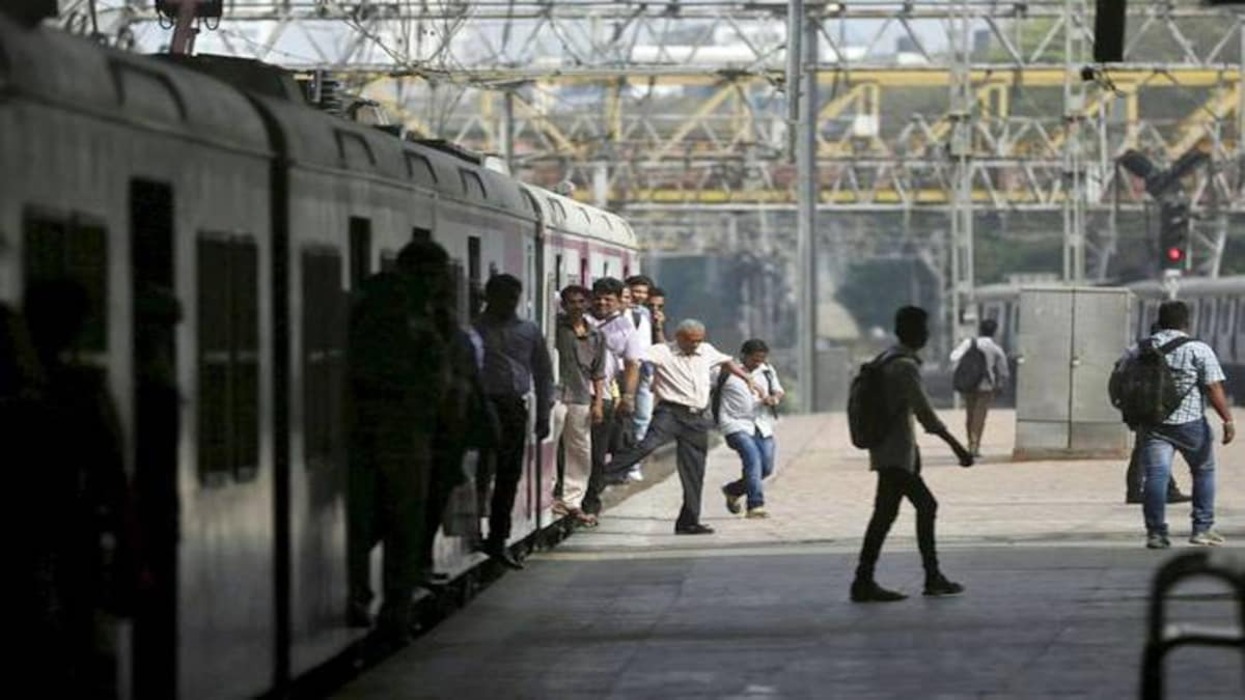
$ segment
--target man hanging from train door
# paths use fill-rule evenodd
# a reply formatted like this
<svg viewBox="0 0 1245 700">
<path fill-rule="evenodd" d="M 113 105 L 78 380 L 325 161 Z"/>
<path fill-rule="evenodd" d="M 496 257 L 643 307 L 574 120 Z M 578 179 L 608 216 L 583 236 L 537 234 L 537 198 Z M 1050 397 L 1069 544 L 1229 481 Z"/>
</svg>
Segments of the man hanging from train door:
<svg viewBox="0 0 1245 700">
<path fill-rule="evenodd" d="M 542 331 L 536 323 L 516 316 L 522 293 L 522 281 L 510 274 L 500 274 L 489 278 L 485 288 L 486 307 L 475 325 L 484 346 L 483 388 L 498 416 L 500 427 L 499 445 L 495 451 L 495 483 L 490 507 L 489 528 L 484 550 L 490 557 L 510 568 L 523 568 L 508 550 L 512 512 L 526 456 L 529 413 L 527 394 L 533 390 L 536 438 L 541 441 L 549 435 L 553 393 L 552 364 Z"/>
<path fill-rule="evenodd" d="M 401 645 L 409 640 L 413 592 L 418 580 L 430 480 L 432 439 L 449 376 L 446 345 L 432 313 L 440 276 L 427 272 L 449 264 L 443 248 L 432 249 L 400 252 L 399 263 L 421 261 L 421 265 L 400 265 L 392 271 L 378 273 L 365 280 L 351 314 L 348 349 L 351 404 L 349 439 L 349 623 L 357 627 L 370 625 L 370 552 L 378 541 L 384 541 L 383 600 L 376 631 L 383 642 Z M 407 247 L 425 248 L 436 244 L 418 240 Z"/>
</svg>

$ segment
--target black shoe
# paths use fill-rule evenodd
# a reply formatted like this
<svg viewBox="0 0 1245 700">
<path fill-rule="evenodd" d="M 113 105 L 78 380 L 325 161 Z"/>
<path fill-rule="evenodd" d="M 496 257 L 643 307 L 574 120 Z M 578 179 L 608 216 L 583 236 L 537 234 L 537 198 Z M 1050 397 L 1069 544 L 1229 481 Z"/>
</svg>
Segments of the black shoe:
<svg viewBox="0 0 1245 700">
<path fill-rule="evenodd" d="M 1166 499 L 1166 504 L 1174 504 L 1190 502 L 1192 500 L 1192 496 L 1181 493 L 1178 491 L 1168 492 Z"/>
<path fill-rule="evenodd" d="M 942 574 L 938 575 L 927 580 L 924 589 L 924 595 L 929 596 L 951 596 L 963 593 L 965 589 L 963 585 L 946 579 Z"/>
<path fill-rule="evenodd" d="M 743 511 L 740 502 L 743 497 L 742 495 L 735 495 L 731 493 L 729 484 L 723 486 L 721 490 L 725 498 L 725 502 L 728 512 L 736 515 Z"/>
<path fill-rule="evenodd" d="M 493 560 L 511 569 L 518 570 L 525 569 L 524 564 L 512 556 L 510 552 L 503 546 L 489 545 L 484 548 L 485 553 Z"/>
<path fill-rule="evenodd" d="M 905 594 L 883 588 L 874 581 L 857 579 L 851 584 L 850 597 L 851 601 L 859 603 L 880 602 L 894 602 L 901 601 L 907 598 Z"/>
<path fill-rule="evenodd" d="M 699 523 L 690 525 L 675 525 L 675 534 L 684 535 L 693 535 L 712 534 L 716 531 L 711 527 Z"/>
</svg>

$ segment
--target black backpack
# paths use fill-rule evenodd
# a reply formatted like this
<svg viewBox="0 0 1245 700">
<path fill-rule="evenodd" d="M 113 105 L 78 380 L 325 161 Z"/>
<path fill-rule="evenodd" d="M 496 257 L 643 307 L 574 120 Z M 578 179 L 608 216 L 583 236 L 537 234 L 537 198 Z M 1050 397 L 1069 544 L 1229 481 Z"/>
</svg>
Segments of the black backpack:
<svg viewBox="0 0 1245 700">
<path fill-rule="evenodd" d="M 1188 392 L 1183 393 L 1178 390 L 1175 376 L 1164 357 L 1179 347 L 1195 339 L 1188 337 L 1178 337 L 1158 347 L 1151 338 L 1141 342 L 1136 353 L 1132 353 L 1117 362 L 1109 379 L 1108 388 L 1111 404 L 1121 412 L 1123 422 L 1131 428 L 1147 427 L 1160 424 L 1178 408 Z"/>
<path fill-rule="evenodd" d="M 901 355 L 887 351 L 867 363 L 862 364 L 850 387 L 848 403 L 848 416 L 851 441 L 854 446 L 861 449 L 868 449 L 879 445 L 888 431 L 891 416 L 887 404 L 886 390 L 884 380 L 884 366 Z"/>
<path fill-rule="evenodd" d="M 985 353 L 978 347 L 977 339 L 973 338 L 970 346 L 960 359 L 953 374 L 953 387 L 955 391 L 962 393 L 976 392 L 980 384 L 988 375 L 987 359 Z"/>
</svg>

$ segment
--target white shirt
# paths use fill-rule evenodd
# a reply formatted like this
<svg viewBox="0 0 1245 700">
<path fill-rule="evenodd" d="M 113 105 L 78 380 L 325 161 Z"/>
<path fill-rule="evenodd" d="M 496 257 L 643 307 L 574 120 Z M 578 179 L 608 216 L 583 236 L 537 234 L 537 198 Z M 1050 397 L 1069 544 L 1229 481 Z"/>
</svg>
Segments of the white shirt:
<svg viewBox="0 0 1245 700">
<path fill-rule="evenodd" d="M 756 433 L 763 437 L 772 437 L 774 430 L 774 416 L 770 406 L 764 404 L 762 399 L 770 396 L 770 382 L 776 394 L 784 391 L 772 367 L 766 363 L 759 366 L 750 373 L 762 396 L 759 397 L 751 391 L 743 380 L 735 376 L 730 376 L 722 386 L 718 426 L 722 435 L 727 436 L 739 432 L 744 432 L 750 435 Z M 765 373 L 770 372 L 768 381 Z"/>
<path fill-rule="evenodd" d="M 984 353 L 986 360 L 987 373 L 978 390 L 985 391 L 1004 388 L 1010 380 L 1007 356 L 1000 346 L 989 336 L 978 336 L 976 339 L 978 348 Z M 962 341 L 952 352 L 949 358 L 952 363 L 958 363 L 971 346 L 973 340 L 969 338 Z"/>
<path fill-rule="evenodd" d="M 700 343 L 694 353 L 686 354 L 673 342 L 652 345 L 644 359 L 653 364 L 655 370 L 652 388 L 656 400 L 680 404 L 700 411 L 708 407 L 711 384 L 711 373 L 714 368 L 732 360 L 731 356 L 722 353 L 707 342 Z"/>
<path fill-rule="evenodd" d="M 606 349 L 606 359 L 604 373 L 607 384 L 615 379 L 616 374 L 624 369 L 624 363 L 628 360 L 641 361 L 644 357 L 644 350 L 636 328 L 631 319 L 629 314 L 621 312 L 603 321 L 588 314 L 585 318 L 605 335 Z"/>
<path fill-rule="evenodd" d="M 651 313 L 649 309 L 643 306 L 633 306 L 624 312 L 626 316 L 630 317 L 637 330 L 638 341 L 642 352 L 647 352 L 652 345 L 652 326 Z"/>
</svg>

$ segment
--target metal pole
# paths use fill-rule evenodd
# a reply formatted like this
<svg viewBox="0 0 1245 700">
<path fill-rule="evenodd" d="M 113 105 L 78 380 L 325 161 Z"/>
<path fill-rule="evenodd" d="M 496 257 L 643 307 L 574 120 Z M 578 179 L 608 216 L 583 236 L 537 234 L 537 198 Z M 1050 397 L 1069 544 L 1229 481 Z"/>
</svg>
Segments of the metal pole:
<svg viewBox="0 0 1245 700">
<path fill-rule="evenodd" d="M 785 136 L 788 151 L 794 160 L 797 152 L 797 132 L 800 115 L 799 107 L 801 87 L 801 61 L 803 57 L 802 34 L 804 11 L 804 0 L 788 0 L 786 74 L 785 90 L 787 101 L 787 130 Z"/>
<path fill-rule="evenodd" d="M 1083 29 L 1087 14 L 1085 0 L 1064 0 L 1064 33 L 1065 55 L 1064 96 L 1064 121 L 1065 135 L 1063 159 L 1065 188 L 1063 210 L 1064 239 L 1063 278 L 1066 283 L 1079 284 L 1084 281 L 1085 261 L 1084 205 L 1085 189 L 1081 144 L 1086 92 L 1080 74 L 1085 58 Z"/>
<path fill-rule="evenodd" d="M 818 23 L 803 13 L 803 3 L 795 0 L 791 3 L 800 6 L 801 14 L 796 15 L 804 32 L 803 49 L 804 56 L 800 93 L 797 147 L 798 196 L 797 269 L 799 312 L 797 327 L 799 352 L 800 408 L 805 414 L 814 411 L 817 405 L 815 399 L 816 386 L 815 349 L 817 329 L 817 284 L 816 207 L 819 188 L 817 178 L 817 126 L 818 106 L 817 83 L 818 43 Z"/>
<path fill-rule="evenodd" d="M 950 319 L 947 326 L 945 351 L 949 351 L 959 340 L 966 307 L 971 309 L 974 292 L 973 215 L 973 114 L 976 99 L 971 81 L 971 10 L 965 2 L 957 6 L 951 27 L 952 57 L 949 116 L 953 119 L 948 152 L 954 167 L 953 198 L 951 210 L 950 244 L 951 264 L 950 297 Z M 959 399 L 956 393 L 954 400 L 957 408 Z"/>
<path fill-rule="evenodd" d="M 508 174 L 515 175 L 514 150 L 514 95 L 513 90 L 509 89 L 504 92 L 503 107 L 503 114 L 501 127 L 503 155 Z"/>
</svg>

